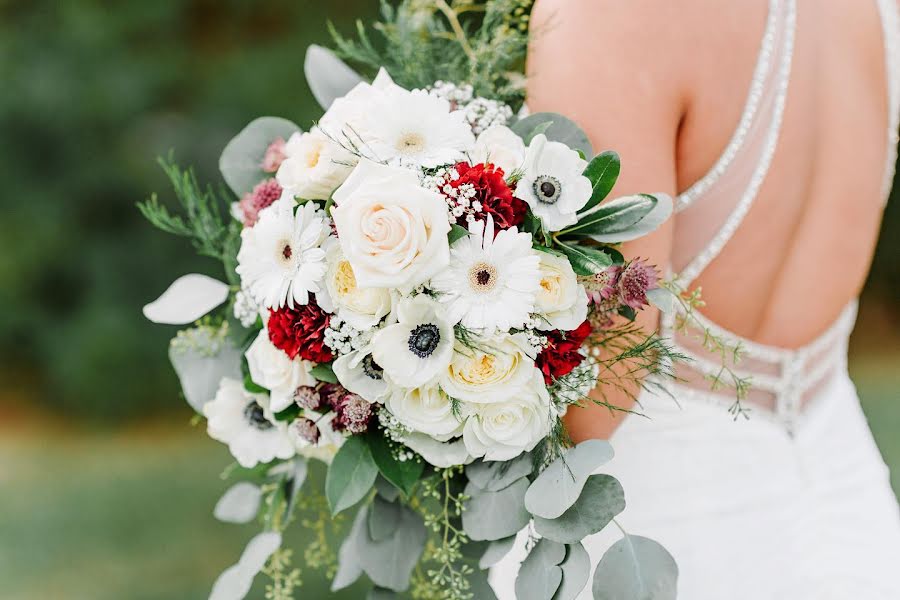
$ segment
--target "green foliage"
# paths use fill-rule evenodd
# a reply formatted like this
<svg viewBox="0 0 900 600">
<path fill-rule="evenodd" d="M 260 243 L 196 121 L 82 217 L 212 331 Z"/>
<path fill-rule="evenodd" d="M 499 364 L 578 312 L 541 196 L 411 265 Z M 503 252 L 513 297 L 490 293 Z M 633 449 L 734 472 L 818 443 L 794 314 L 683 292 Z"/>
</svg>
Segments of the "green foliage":
<svg viewBox="0 0 900 600">
<path fill-rule="evenodd" d="M 419 456 L 398 456 L 398 450 L 402 450 L 402 447 L 393 445 L 384 432 L 378 432 L 366 435 L 366 441 L 378 470 L 383 477 L 403 492 L 405 497 L 410 497 L 424 470 L 424 463 Z"/>
<path fill-rule="evenodd" d="M 605 151 L 593 158 L 583 173 L 592 183 L 592 196 L 581 212 L 586 212 L 604 200 L 614 187 L 620 173 L 621 166 L 618 154 L 612 151 Z"/>
<path fill-rule="evenodd" d="M 524 63 L 528 40 L 527 24 L 532 0 L 402 0 L 397 5 L 381 0 L 381 20 L 373 26 L 374 34 L 361 21 L 357 21 L 356 39 L 342 36 L 333 26 L 331 31 L 338 55 L 365 68 L 372 74 L 383 66 L 399 85 L 409 88 L 424 88 L 439 80 L 471 84 L 476 95 L 497 99 L 517 109 L 524 103 Z"/>
</svg>

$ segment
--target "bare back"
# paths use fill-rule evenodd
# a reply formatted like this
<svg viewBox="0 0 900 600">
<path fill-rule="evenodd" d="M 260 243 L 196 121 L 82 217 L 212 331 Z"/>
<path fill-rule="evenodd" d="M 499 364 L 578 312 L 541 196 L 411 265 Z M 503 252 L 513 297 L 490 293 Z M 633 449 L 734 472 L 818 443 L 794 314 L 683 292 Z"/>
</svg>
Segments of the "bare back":
<svg viewBox="0 0 900 600">
<path fill-rule="evenodd" d="M 704 312 L 723 327 L 761 343 L 782 347 L 800 347 L 822 333 L 859 292 L 867 274 L 883 210 L 883 184 L 888 156 L 889 111 L 882 20 L 875 0 L 801 0 L 797 6 L 793 56 L 781 129 L 771 166 L 747 215 L 721 253 L 696 279 L 707 305 Z M 691 96 L 677 142 L 676 159 L 679 191 L 683 191 L 709 171 L 727 146 L 740 119 L 764 35 L 768 4 L 765 0 L 741 0 L 732 3 L 709 2 L 704 28 L 715 24 L 716 35 L 705 36 L 695 56 L 705 57 L 694 71 Z M 700 209 L 683 211 L 676 220 L 672 259 L 676 268 L 689 260 L 691 235 L 706 216 Z"/>
</svg>

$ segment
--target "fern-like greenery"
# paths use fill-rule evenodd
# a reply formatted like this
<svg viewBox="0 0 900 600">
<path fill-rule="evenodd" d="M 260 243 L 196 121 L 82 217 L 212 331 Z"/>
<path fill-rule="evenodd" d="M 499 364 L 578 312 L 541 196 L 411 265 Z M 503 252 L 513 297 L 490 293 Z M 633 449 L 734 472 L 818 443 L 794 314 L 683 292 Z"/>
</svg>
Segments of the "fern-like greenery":
<svg viewBox="0 0 900 600">
<path fill-rule="evenodd" d="M 370 29 L 358 20 L 355 40 L 341 35 L 329 24 L 337 55 L 373 73 L 383 66 L 398 84 L 407 88 L 424 88 L 439 80 L 472 85 L 474 94 L 503 102 L 517 111 L 524 101 L 524 69 L 528 40 L 528 22 L 533 0 L 403 0 L 395 6 L 385 0 L 381 2 L 382 19 Z"/>
<path fill-rule="evenodd" d="M 172 212 L 160 202 L 156 194 L 152 194 L 148 200 L 137 204 L 138 209 L 150 223 L 161 230 L 190 240 L 199 254 L 220 260 L 230 283 L 237 284 L 238 280 L 235 270 L 237 252 L 240 240 L 240 224 L 228 215 L 228 203 L 225 192 L 215 193 L 211 186 L 201 187 L 192 169 L 182 170 L 170 157 L 157 160 L 171 182 L 180 208 L 180 212 Z"/>
</svg>

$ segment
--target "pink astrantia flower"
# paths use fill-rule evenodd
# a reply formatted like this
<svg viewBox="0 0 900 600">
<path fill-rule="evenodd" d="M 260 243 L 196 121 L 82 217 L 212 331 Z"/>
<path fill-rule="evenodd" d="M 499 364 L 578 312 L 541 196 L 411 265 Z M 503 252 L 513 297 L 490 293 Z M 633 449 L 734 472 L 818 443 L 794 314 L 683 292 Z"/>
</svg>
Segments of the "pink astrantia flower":
<svg viewBox="0 0 900 600">
<path fill-rule="evenodd" d="M 266 149 L 261 165 L 262 170 L 268 173 L 276 173 L 286 157 L 285 149 L 286 143 L 284 139 L 280 137 L 274 140 Z"/>
<path fill-rule="evenodd" d="M 659 275 L 655 267 L 647 264 L 645 260 L 637 259 L 630 262 L 622 271 L 618 279 L 618 287 L 620 300 L 622 304 L 636 310 L 640 309 L 649 304 L 647 297 L 647 292 L 658 287 Z"/>
<path fill-rule="evenodd" d="M 244 217 L 243 221 L 245 226 L 252 227 L 257 221 L 259 217 L 259 212 L 272 204 L 280 198 L 282 194 L 282 188 L 274 178 L 270 178 L 256 185 L 253 190 L 247 194 L 240 200 L 239 205 L 240 210 Z"/>
<path fill-rule="evenodd" d="M 622 271 L 622 266 L 618 265 L 613 265 L 596 274 L 590 280 L 586 282 L 586 288 L 592 301 L 598 305 L 613 298 L 618 295 L 619 288 L 618 287 L 619 281 Z"/>
<path fill-rule="evenodd" d="M 314 445 L 318 443 L 320 436 L 320 432 L 316 423 L 309 419 L 305 418 L 298 418 L 292 425 L 293 433 L 302 440 Z"/>
<path fill-rule="evenodd" d="M 373 413 L 371 404 L 356 394 L 346 392 L 332 395 L 332 406 L 336 414 L 332 422 L 332 426 L 335 431 L 346 431 L 352 434 L 358 434 L 366 431 Z"/>
</svg>

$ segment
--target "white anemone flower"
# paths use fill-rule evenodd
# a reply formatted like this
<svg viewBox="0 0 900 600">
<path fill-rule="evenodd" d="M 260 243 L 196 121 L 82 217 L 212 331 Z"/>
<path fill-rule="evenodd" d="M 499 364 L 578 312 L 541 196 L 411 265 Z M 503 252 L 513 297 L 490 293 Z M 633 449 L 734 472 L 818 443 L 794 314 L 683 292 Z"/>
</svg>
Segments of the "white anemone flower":
<svg viewBox="0 0 900 600">
<path fill-rule="evenodd" d="M 372 153 L 374 159 L 404 166 L 418 166 L 431 168 L 456 162 L 474 145 L 474 137 L 462 111 L 451 111 L 451 106 L 446 100 L 434 96 L 423 90 L 406 91 L 399 88 L 390 88 L 374 98 L 367 113 L 365 128 L 366 146 L 362 151 Z"/>
<path fill-rule="evenodd" d="M 454 336 L 453 324 L 444 318 L 440 305 L 426 295 L 420 295 L 402 300 L 396 308 L 397 323 L 387 326 L 376 333 L 372 341 L 372 357 L 382 369 L 389 382 L 404 388 L 416 388 L 432 382 L 446 370 L 453 356 Z"/>
<path fill-rule="evenodd" d="M 242 285 L 258 303 L 268 308 L 280 308 L 286 304 L 290 307 L 308 304 L 310 292 L 318 292 L 326 271 L 325 252 L 319 247 L 328 235 L 324 212 L 318 209 L 315 203 L 309 201 L 295 210 L 294 200 L 284 195 L 280 200 L 262 211 L 256 226 L 242 230 L 242 244 L 237 256 L 238 263 L 237 272 L 241 277 Z"/>
<path fill-rule="evenodd" d="M 528 203 L 532 211 L 549 231 L 558 231 L 577 222 L 577 212 L 585 206 L 592 194 L 592 186 L 590 180 L 582 174 L 588 164 L 578 153 L 564 144 L 547 140 L 545 134 L 538 134 L 532 141 L 527 150 L 524 166 L 524 173 L 515 190 L 515 195 Z"/>
<path fill-rule="evenodd" d="M 496 330 L 505 331 L 523 327 L 534 310 L 540 279 L 540 260 L 532 246 L 531 235 L 512 228 L 500 231 L 495 238 L 493 218 L 489 215 L 487 220 L 474 222 L 469 225 L 470 235 L 459 239 L 451 248 L 450 266 L 433 278 L 430 287 L 439 294 L 438 298 L 447 308 L 447 315 L 451 322 L 489 334 Z"/>
<path fill-rule="evenodd" d="M 254 394 L 247 391 L 242 382 L 229 378 L 223 378 L 214 399 L 203 406 L 203 413 L 207 420 L 207 433 L 214 439 L 228 445 L 230 452 L 242 467 L 251 468 L 257 464 L 270 462 L 276 458 L 287 459 L 294 456 L 295 448 L 283 424 L 276 423 L 268 409 L 268 397 L 264 394 Z"/>
<path fill-rule="evenodd" d="M 381 403 L 390 392 L 390 388 L 384 378 L 383 370 L 374 360 L 371 354 L 371 347 L 359 350 L 355 350 L 336 359 L 332 365 L 335 375 L 342 386 L 366 400 L 373 403 Z"/>
</svg>

